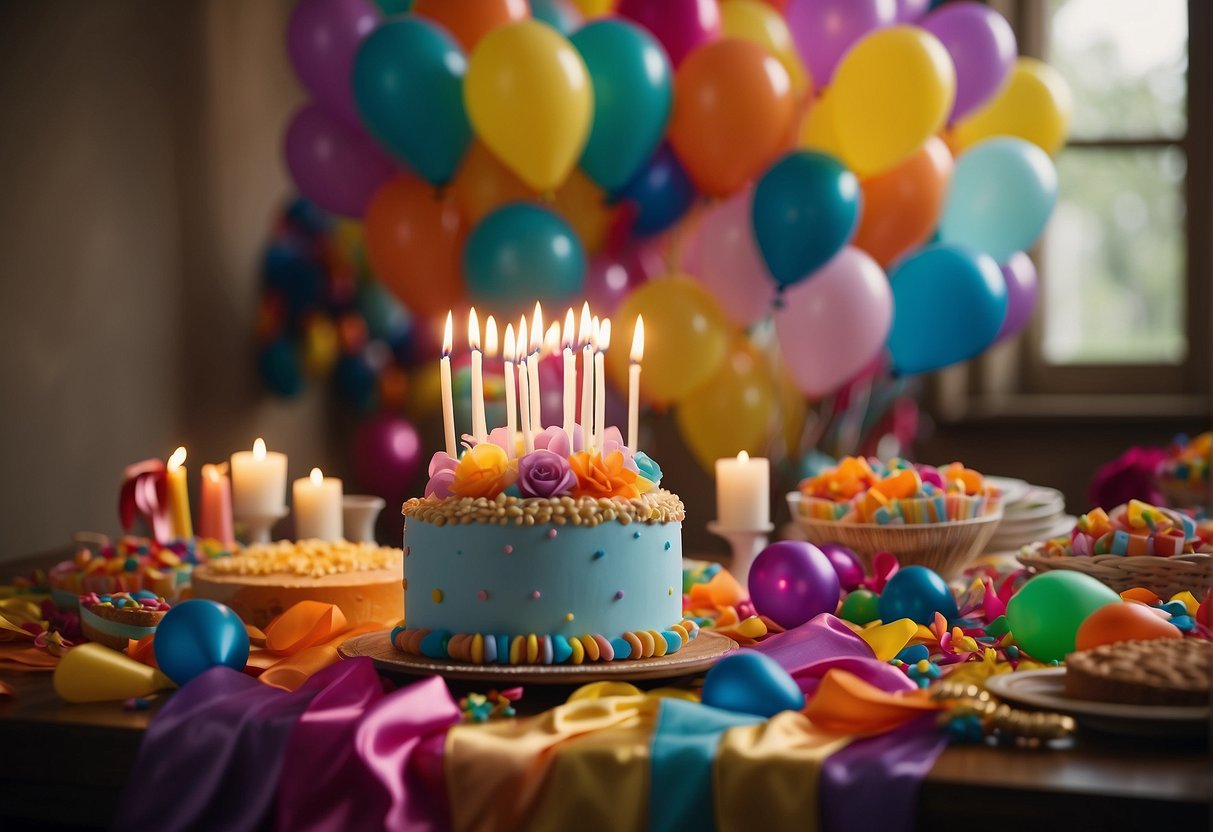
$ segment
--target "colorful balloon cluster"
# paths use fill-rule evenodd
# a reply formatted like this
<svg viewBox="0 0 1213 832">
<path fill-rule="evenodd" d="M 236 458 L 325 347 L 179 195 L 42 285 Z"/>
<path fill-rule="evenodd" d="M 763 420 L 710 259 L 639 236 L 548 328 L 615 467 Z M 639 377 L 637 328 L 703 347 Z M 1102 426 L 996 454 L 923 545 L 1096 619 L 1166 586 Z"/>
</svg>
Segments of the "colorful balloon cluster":
<svg viewBox="0 0 1213 832">
<path fill-rule="evenodd" d="M 302 192 L 326 210 L 363 220 L 370 267 L 414 316 L 427 320 L 470 301 L 497 314 L 518 312 L 539 298 L 559 305 L 587 298 L 626 327 L 643 313 L 651 336 L 641 393 L 650 403 L 680 405 L 680 424 L 698 457 L 770 444 L 771 424 L 796 420 L 795 398 L 833 395 L 886 355 L 895 374 L 922 373 L 968 359 L 1026 325 L 1036 298 L 1035 272 L 1023 252 L 1039 237 L 1056 200 L 1057 176 L 1050 157 L 1064 142 L 1070 107 L 1065 83 L 1043 63 L 1017 56 L 1015 36 L 1005 20 L 981 2 L 951 2 L 930 10 L 925 0 L 488 0 L 392 2 L 389 17 L 370 0 L 301 0 L 289 24 L 288 45 L 294 68 L 314 99 L 295 115 L 285 137 L 288 166 Z M 752 340 L 746 329 L 772 318 L 774 338 Z M 746 395 L 722 397 L 711 392 L 743 377 Z M 626 352 L 610 351 L 616 382 L 625 376 Z"/>
</svg>

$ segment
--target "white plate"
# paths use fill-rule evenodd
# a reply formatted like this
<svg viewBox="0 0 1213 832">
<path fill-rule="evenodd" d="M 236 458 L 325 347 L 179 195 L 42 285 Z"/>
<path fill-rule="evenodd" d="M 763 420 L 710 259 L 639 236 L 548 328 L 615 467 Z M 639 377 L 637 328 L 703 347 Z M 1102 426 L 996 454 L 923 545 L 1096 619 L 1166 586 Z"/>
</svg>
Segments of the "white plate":
<svg viewBox="0 0 1213 832">
<path fill-rule="evenodd" d="M 1044 518 L 1064 512 L 1065 508 L 1064 495 L 1053 489 L 1033 487 L 1026 498 L 1014 504 L 1004 506 L 1004 513 L 1007 519 L 1015 521 Z"/>
<path fill-rule="evenodd" d="M 1018 502 L 1028 495 L 1032 487 L 1026 480 L 994 476 L 985 476 L 984 480 L 998 488 L 1002 494 L 1002 500 L 1004 507 Z"/>
<path fill-rule="evenodd" d="M 1074 717 L 1079 724 L 1105 732 L 1137 736 L 1162 737 L 1194 737 L 1209 731 L 1210 707 L 1180 707 L 1115 704 L 1069 698 L 1064 693 L 1065 668 L 1043 670 L 1015 672 L 989 677 L 985 686 L 991 693 L 1011 703 L 1068 714 Z"/>
</svg>

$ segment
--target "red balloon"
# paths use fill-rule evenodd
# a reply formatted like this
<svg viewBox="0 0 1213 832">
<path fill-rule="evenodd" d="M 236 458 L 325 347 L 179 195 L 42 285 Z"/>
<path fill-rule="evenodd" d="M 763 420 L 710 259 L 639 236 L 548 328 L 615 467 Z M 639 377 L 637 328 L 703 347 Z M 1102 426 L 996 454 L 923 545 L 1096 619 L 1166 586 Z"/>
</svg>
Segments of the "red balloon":
<svg viewBox="0 0 1213 832">
<path fill-rule="evenodd" d="M 635 21 L 650 31 L 666 49 L 672 65 L 676 67 L 697 47 L 719 37 L 721 30 L 721 19 L 717 0 L 621 0 L 617 10 L 618 15 Z"/>
<path fill-rule="evenodd" d="M 381 413 L 361 425 L 355 434 L 353 448 L 354 471 L 357 481 L 370 493 L 381 497 L 390 502 L 400 502 L 414 490 L 415 481 L 422 470 L 423 456 L 420 437 L 412 424 L 404 418 L 391 413 Z"/>
</svg>

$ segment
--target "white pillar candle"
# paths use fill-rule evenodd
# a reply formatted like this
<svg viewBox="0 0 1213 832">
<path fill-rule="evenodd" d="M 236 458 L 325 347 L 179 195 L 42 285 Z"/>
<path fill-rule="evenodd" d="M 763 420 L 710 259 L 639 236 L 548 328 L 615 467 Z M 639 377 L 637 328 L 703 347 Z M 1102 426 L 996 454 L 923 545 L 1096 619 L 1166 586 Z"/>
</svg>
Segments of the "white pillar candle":
<svg viewBox="0 0 1213 832">
<path fill-rule="evenodd" d="M 527 356 L 527 324 L 524 316 L 520 321 L 519 328 L 518 341 L 516 346 L 519 359 L 518 369 L 519 402 L 520 420 L 525 452 L 529 453 L 534 451 L 534 437 L 532 431 L 528 367 Z"/>
<path fill-rule="evenodd" d="M 446 451 L 453 460 L 458 458 L 454 426 L 452 385 L 450 357 L 453 345 L 453 330 L 452 313 L 448 312 L 445 326 L 440 369 L 442 405 Z"/>
<path fill-rule="evenodd" d="M 517 427 L 515 369 L 516 349 L 514 332 L 512 323 L 507 325 L 504 338 L 503 365 L 506 402 L 507 458 L 512 459 L 514 455 L 516 425 Z"/>
<path fill-rule="evenodd" d="M 468 340 L 471 356 L 472 431 L 474 442 L 479 445 L 487 440 L 487 432 L 484 405 L 483 380 L 483 357 L 480 348 L 480 326 L 474 307 L 469 311 Z"/>
<path fill-rule="evenodd" d="M 287 475 L 287 457 L 284 453 L 267 451 L 263 438 L 257 438 L 251 451 L 238 451 L 231 456 L 231 472 L 234 515 L 241 518 L 264 517 L 281 514 L 285 506 Z"/>
<path fill-rule="evenodd" d="M 297 539 L 340 540 L 343 536 L 343 485 L 340 479 L 323 476 L 319 468 L 313 468 L 309 477 L 296 479 L 293 484 L 293 501 Z"/>
<path fill-rule="evenodd" d="M 717 522 L 723 530 L 754 530 L 765 529 L 770 525 L 769 502 L 770 476 L 768 459 L 762 458 L 750 458 L 746 451 L 741 451 L 736 458 L 718 459 L 715 464 L 717 503 Z"/>
<path fill-rule="evenodd" d="M 588 451 L 591 439 L 593 404 L 593 392 L 592 321 L 587 301 L 582 307 L 578 331 L 578 341 L 581 346 L 582 356 L 581 411 L 581 424 L 583 436 L 583 448 Z"/>
<path fill-rule="evenodd" d="M 562 339 L 563 353 L 563 427 L 569 443 L 570 451 L 573 450 L 576 401 L 576 358 L 573 350 L 574 326 L 574 317 L 571 307 L 566 314 Z"/>
<path fill-rule="evenodd" d="M 542 314 L 540 305 L 537 301 L 535 308 L 530 333 L 530 353 L 527 364 L 528 370 L 530 414 L 532 430 L 540 433 L 544 428 L 542 419 L 540 387 L 538 371 L 542 354 L 544 330 Z"/>
<path fill-rule="evenodd" d="M 638 315 L 635 324 L 630 355 L 629 378 L 628 423 L 628 433 L 627 440 L 629 450 L 633 453 L 637 451 L 638 439 L 639 381 L 644 348 L 644 328 L 642 315 Z"/>
<path fill-rule="evenodd" d="M 605 420 L 605 351 L 609 349 L 611 332 L 611 323 L 609 318 L 602 321 L 597 336 L 597 346 L 594 359 L 595 371 L 595 447 L 600 453 L 604 445 L 606 425 Z"/>
</svg>

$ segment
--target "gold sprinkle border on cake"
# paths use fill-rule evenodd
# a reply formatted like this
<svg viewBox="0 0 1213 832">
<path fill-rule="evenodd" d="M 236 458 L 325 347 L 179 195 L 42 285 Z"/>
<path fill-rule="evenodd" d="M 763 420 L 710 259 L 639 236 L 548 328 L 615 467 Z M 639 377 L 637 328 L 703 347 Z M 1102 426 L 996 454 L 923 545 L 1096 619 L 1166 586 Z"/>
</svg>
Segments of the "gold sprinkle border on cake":
<svg viewBox="0 0 1213 832">
<path fill-rule="evenodd" d="M 443 499 L 433 497 L 409 499 L 402 507 L 402 514 L 407 518 L 439 526 L 477 523 L 499 525 L 556 525 L 593 526 L 606 522 L 657 524 L 684 521 L 686 509 L 678 496 L 664 489 L 659 489 L 635 498 L 604 498 L 582 497 L 522 498 L 500 494 L 495 498 L 450 497 Z"/>
<path fill-rule="evenodd" d="M 254 544 L 229 557 L 211 560 L 207 567 L 215 575 L 245 576 L 286 575 L 317 578 L 332 575 L 402 568 L 403 552 L 400 548 L 385 547 L 372 543 L 306 539 L 297 541 L 282 540 L 266 544 Z"/>
</svg>

